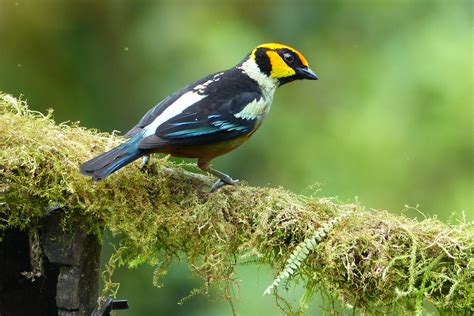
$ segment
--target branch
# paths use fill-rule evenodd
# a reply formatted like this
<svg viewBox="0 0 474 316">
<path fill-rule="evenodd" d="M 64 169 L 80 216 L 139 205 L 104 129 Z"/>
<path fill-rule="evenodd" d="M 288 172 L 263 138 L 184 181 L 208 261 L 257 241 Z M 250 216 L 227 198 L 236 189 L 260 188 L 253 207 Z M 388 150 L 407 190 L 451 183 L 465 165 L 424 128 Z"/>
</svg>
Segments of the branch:
<svg viewBox="0 0 474 316">
<path fill-rule="evenodd" d="M 25 229 L 36 219 L 44 215 L 48 206 L 58 205 L 66 212 L 64 223 L 80 216 L 86 219 L 83 226 L 86 231 L 100 233 L 102 224 L 124 240 L 114 256 L 114 263 L 133 265 L 144 263 L 157 265 L 157 279 L 170 262 L 182 255 L 205 281 L 204 292 L 213 284 L 227 294 L 234 281 L 234 269 L 237 261 L 248 261 L 268 265 L 281 276 L 271 289 L 277 290 L 279 282 L 286 278 L 304 282 L 306 289 L 304 300 L 313 292 L 323 290 L 333 298 L 362 312 L 396 310 L 421 312 L 424 298 L 442 311 L 470 313 L 474 311 L 474 224 L 464 222 L 449 226 L 430 218 L 420 222 L 383 211 L 369 210 L 359 205 L 337 203 L 331 199 L 300 196 L 280 188 L 254 187 L 243 185 L 223 188 L 215 193 L 207 194 L 212 178 L 187 171 L 190 165 L 170 163 L 166 158 L 157 158 L 142 171 L 137 162 L 96 184 L 77 172 L 80 163 L 124 140 L 120 137 L 82 128 L 77 124 L 55 124 L 50 113 L 46 116 L 28 109 L 23 101 L 0 93 L 0 162 L 2 198 L 0 212 L 0 231 L 14 227 Z"/>
</svg>

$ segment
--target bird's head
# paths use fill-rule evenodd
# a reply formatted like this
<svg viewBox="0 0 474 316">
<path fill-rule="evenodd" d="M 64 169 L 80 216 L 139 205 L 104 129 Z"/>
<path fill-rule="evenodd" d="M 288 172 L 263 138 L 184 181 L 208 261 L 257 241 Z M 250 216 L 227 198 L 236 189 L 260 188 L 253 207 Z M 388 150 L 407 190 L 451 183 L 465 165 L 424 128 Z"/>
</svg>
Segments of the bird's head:
<svg viewBox="0 0 474 316">
<path fill-rule="evenodd" d="M 250 54 L 248 60 L 255 62 L 261 72 L 268 77 L 277 80 L 280 85 L 299 79 L 304 79 L 317 80 L 318 76 L 311 70 L 305 57 L 297 50 L 287 45 L 274 43 L 267 43 L 257 46 Z"/>
</svg>

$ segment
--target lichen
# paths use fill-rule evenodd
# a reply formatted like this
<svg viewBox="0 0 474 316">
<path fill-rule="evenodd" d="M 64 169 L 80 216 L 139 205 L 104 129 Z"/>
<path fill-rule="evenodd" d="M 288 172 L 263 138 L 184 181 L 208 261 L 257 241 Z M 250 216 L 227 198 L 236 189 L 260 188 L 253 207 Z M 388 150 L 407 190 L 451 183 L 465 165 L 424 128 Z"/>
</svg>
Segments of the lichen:
<svg viewBox="0 0 474 316">
<path fill-rule="evenodd" d="M 169 162 L 166 157 L 156 158 L 144 170 L 140 168 L 136 162 L 97 184 L 78 172 L 80 163 L 123 141 L 121 137 L 83 128 L 76 124 L 55 124 L 51 112 L 46 115 L 29 110 L 25 102 L 0 93 L 0 232 L 12 228 L 28 229 L 52 207 L 60 206 L 64 213 L 64 228 L 75 218 L 81 217 L 83 230 L 100 235 L 104 227 L 123 239 L 107 268 L 109 276 L 115 266 L 125 265 L 134 266 L 145 263 L 158 267 L 154 280 L 156 284 L 173 259 L 184 256 L 194 271 L 203 278 L 203 287 L 194 292 L 205 293 L 211 288 L 220 290 L 221 295 L 226 298 L 236 277 L 234 270 L 239 258 L 270 266 L 277 274 L 283 270 L 292 252 L 304 241 L 312 238 L 323 225 L 344 213 L 352 212 L 350 216 L 335 224 L 322 241 L 313 245 L 304 262 L 293 271 L 289 281 L 303 281 L 307 290 L 301 302 L 308 302 L 313 293 L 323 290 L 330 298 L 368 314 L 390 311 L 401 313 L 421 312 L 424 300 L 429 301 L 442 312 L 457 314 L 474 312 L 474 224 L 463 221 L 455 225 L 446 225 L 433 218 L 417 221 L 382 211 L 368 210 L 359 205 L 344 204 L 325 198 L 299 196 L 282 188 L 251 187 L 246 185 L 224 188 L 209 195 L 210 178 L 187 171 L 191 166 Z"/>
</svg>

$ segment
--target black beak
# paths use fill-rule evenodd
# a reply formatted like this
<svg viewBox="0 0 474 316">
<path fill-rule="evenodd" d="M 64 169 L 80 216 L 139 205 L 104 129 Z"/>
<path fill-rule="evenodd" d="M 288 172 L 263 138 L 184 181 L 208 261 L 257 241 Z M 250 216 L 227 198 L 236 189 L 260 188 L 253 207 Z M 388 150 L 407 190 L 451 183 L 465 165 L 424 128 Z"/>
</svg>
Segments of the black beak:
<svg viewBox="0 0 474 316">
<path fill-rule="evenodd" d="M 306 67 L 305 68 L 301 67 L 302 68 L 297 68 L 295 69 L 298 76 L 301 79 L 317 80 L 319 79 L 318 77 L 310 68 Z"/>
</svg>

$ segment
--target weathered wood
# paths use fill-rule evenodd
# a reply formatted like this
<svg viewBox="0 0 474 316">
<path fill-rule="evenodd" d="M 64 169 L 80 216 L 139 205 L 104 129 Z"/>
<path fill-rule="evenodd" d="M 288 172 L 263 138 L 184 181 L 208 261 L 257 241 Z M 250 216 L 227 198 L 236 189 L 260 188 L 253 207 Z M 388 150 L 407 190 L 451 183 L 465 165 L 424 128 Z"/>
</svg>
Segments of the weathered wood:
<svg viewBox="0 0 474 316">
<path fill-rule="evenodd" d="M 53 315 L 57 314 L 55 301 L 56 291 L 56 285 L 59 273 L 59 268 L 48 261 L 44 259 L 43 266 L 44 275 L 33 278 L 27 278 L 21 273 L 32 271 L 28 233 L 27 231 L 21 231 L 17 229 L 13 229 L 3 232 L 0 244 L 0 313 L 2 316 L 31 315 Z"/>
<path fill-rule="evenodd" d="M 38 229 L 40 239 L 29 238 L 29 233 L 25 231 L 15 230 L 6 231 L 0 243 L 0 315 L 4 316 L 27 315 L 61 315 L 65 316 L 90 315 L 96 306 L 98 297 L 99 267 L 101 244 L 96 235 L 86 234 L 80 225 L 80 221 L 75 225 L 64 230 L 61 224 L 62 213 L 57 210 L 42 219 Z"/>
</svg>

